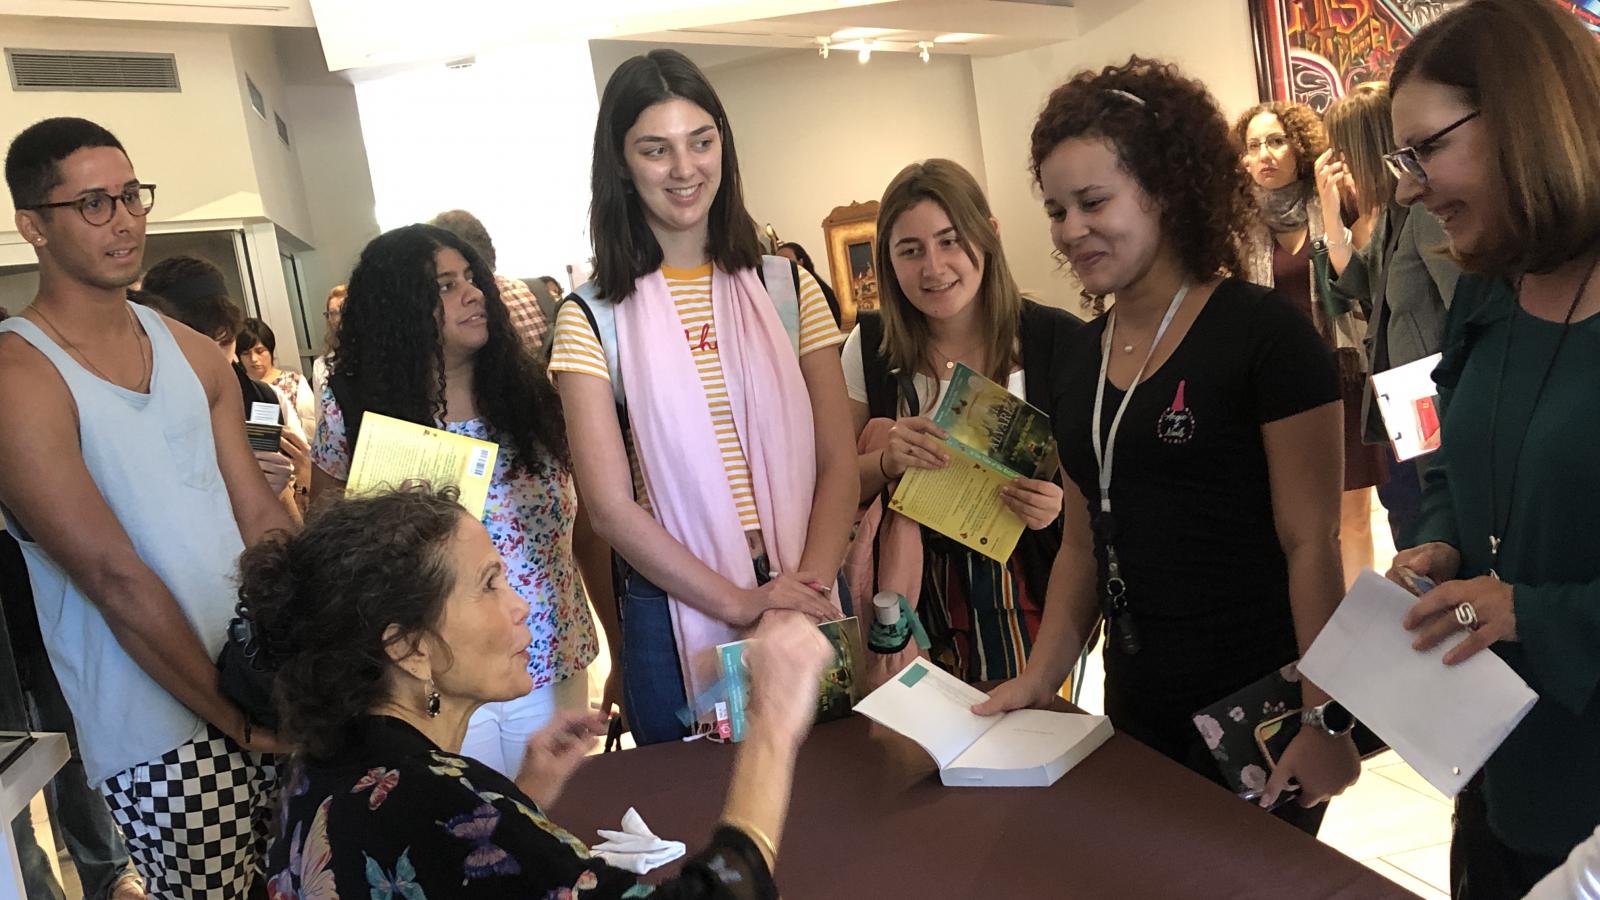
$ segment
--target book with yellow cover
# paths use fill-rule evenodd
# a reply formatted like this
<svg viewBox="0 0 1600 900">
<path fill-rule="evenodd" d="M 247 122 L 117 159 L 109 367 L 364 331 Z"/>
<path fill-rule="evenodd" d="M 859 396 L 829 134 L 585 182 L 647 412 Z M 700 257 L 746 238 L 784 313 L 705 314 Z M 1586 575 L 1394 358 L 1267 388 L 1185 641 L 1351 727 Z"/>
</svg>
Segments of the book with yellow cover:
<svg viewBox="0 0 1600 900">
<path fill-rule="evenodd" d="M 948 435 L 950 462 L 939 470 L 912 468 L 906 472 L 890 502 L 891 509 L 1003 564 L 1010 557 L 1025 526 L 1021 519 L 1000 501 L 1000 489 L 1017 477 L 1050 478 L 1060 466 L 1056 443 L 1048 415 L 964 365 L 956 365 L 948 388 L 932 419 Z"/>
<path fill-rule="evenodd" d="M 363 416 L 346 490 L 351 495 L 369 494 L 394 489 L 413 481 L 428 482 L 435 490 L 450 486 L 457 488 L 461 505 L 476 518 L 483 518 L 490 483 L 499 449 L 496 444 L 369 412 Z"/>
</svg>

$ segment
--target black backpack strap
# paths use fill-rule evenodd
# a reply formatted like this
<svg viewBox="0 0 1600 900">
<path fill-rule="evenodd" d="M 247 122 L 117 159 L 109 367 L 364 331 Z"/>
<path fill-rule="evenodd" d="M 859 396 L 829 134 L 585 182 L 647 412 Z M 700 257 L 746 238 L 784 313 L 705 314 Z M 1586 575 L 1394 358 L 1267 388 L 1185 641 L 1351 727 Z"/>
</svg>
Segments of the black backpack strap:
<svg viewBox="0 0 1600 900">
<path fill-rule="evenodd" d="M 336 403 L 341 411 L 350 459 L 354 461 L 356 444 L 360 432 L 361 422 L 366 410 L 354 381 L 347 373 L 335 370 L 329 372 L 327 382 Z"/>
<path fill-rule="evenodd" d="M 883 322 L 879 311 L 862 311 L 858 314 L 857 325 L 860 331 L 859 343 L 868 398 L 869 416 L 875 418 L 898 419 L 899 413 L 900 386 L 894 374 L 889 371 L 887 360 L 881 350 L 883 335 Z M 909 392 L 908 403 L 914 408 L 917 403 L 914 392 Z"/>
<path fill-rule="evenodd" d="M 598 323 L 587 301 L 579 293 L 571 292 L 556 305 L 556 317 L 559 318 L 561 307 L 569 303 L 578 307 L 589 324 L 591 331 L 595 336 L 597 342 L 603 341 Z M 628 429 L 628 422 L 625 399 L 619 401 L 615 404 L 618 421 L 626 440 Z M 554 324 L 552 321 L 551 334 L 554 334 Z M 606 352 L 602 345 L 602 353 Z"/>
</svg>

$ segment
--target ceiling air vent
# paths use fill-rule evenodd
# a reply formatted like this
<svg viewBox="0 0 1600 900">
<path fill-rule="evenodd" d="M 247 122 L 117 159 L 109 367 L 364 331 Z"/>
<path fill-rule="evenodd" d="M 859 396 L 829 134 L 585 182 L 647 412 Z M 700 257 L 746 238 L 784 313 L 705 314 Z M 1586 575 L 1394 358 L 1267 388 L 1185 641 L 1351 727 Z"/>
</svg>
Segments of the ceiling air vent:
<svg viewBox="0 0 1600 900">
<path fill-rule="evenodd" d="M 175 55 L 162 53 L 47 50 L 7 48 L 5 52 L 12 88 L 17 91 L 109 91 L 132 92 L 178 92 L 180 87 Z"/>
<path fill-rule="evenodd" d="M 288 126 L 282 117 L 274 112 L 274 120 L 277 133 L 280 139 L 285 146 L 290 146 L 290 142 Z"/>
</svg>

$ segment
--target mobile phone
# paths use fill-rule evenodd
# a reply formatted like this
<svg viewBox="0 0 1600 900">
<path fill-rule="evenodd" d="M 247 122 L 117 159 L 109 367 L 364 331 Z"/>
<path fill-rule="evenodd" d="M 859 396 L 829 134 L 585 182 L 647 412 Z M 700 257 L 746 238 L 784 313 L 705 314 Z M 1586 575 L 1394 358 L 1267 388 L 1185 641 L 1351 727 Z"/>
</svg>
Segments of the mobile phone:
<svg viewBox="0 0 1600 900">
<path fill-rule="evenodd" d="M 1257 745 L 1267 763 L 1269 771 L 1276 768 L 1278 761 L 1301 727 L 1300 710 L 1296 709 L 1275 717 L 1264 720 L 1256 726 L 1254 732 Z"/>
<path fill-rule="evenodd" d="M 280 452 L 280 441 L 282 430 L 282 425 L 253 422 L 247 422 L 245 428 L 248 440 L 252 450 L 271 453 Z"/>
<path fill-rule="evenodd" d="M 1415 595 L 1419 597 L 1437 587 L 1436 582 L 1429 578 L 1419 574 L 1405 566 L 1397 566 L 1396 574 L 1406 587 Z"/>
</svg>

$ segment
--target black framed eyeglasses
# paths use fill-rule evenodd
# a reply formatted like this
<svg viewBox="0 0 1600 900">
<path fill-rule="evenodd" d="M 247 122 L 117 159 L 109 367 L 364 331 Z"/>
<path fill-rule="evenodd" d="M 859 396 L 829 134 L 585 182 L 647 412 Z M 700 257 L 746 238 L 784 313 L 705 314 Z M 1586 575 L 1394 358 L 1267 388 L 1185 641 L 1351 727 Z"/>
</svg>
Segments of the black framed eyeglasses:
<svg viewBox="0 0 1600 900">
<path fill-rule="evenodd" d="M 1474 111 L 1412 145 L 1398 149 L 1391 153 L 1384 154 L 1383 158 L 1391 172 L 1397 179 L 1408 176 L 1425 186 L 1429 180 L 1420 159 L 1420 155 L 1430 152 L 1434 144 L 1456 129 L 1479 116 L 1481 111 Z"/>
<path fill-rule="evenodd" d="M 125 190 L 119 195 L 113 195 L 103 191 L 93 191 L 68 201 L 39 204 L 20 208 L 34 211 L 48 209 L 74 207 L 87 223 L 94 226 L 103 226 L 111 222 L 115 215 L 116 205 L 120 202 L 130 215 L 141 218 L 147 215 L 154 206 L 156 184 L 140 184 Z"/>
</svg>

